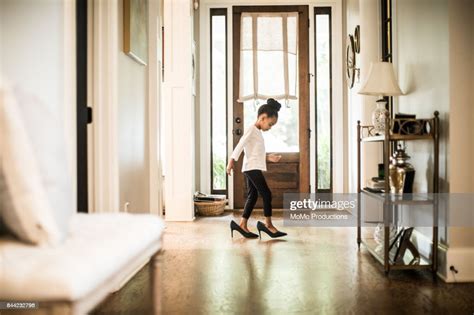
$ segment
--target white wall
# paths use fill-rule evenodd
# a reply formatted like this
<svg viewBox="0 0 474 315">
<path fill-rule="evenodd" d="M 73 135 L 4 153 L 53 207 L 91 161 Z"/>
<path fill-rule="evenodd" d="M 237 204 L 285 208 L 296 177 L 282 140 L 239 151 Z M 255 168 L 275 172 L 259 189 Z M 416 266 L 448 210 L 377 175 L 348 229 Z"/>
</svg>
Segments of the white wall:
<svg viewBox="0 0 474 315">
<path fill-rule="evenodd" d="M 450 78 L 449 113 L 449 136 L 450 146 L 448 164 L 450 193 L 474 193 L 474 167 L 472 163 L 474 159 L 474 129 L 472 125 L 474 118 L 474 108 L 472 100 L 472 93 L 474 89 L 474 22 L 472 18 L 472 12 L 474 12 L 474 2 L 470 0 L 456 0 L 448 2 L 449 16 L 449 40 L 450 52 L 449 59 L 450 65 L 449 74 Z M 449 229 L 448 236 L 449 248 L 446 259 L 446 273 L 448 280 L 454 281 L 454 277 L 447 269 L 451 265 L 455 265 L 459 272 L 457 277 L 465 280 L 474 281 L 474 268 L 472 264 L 474 257 L 474 227 L 453 227 Z"/>
<path fill-rule="evenodd" d="M 65 117 L 66 130 L 71 162 L 71 181 L 76 188 L 76 131 L 75 116 L 76 112 L 75 97 L 75 2 L 67 0 L 0 0 L 0 73 L 9 80 L 20 84 Z M 130 202 L 129 212 L 158 212 L 159 181 L 158 144 L 158 88 L 157 79 L 153 82 L 154 86 L 149 89 L 148 83 L 157 72 L 153 67 L 157 67 L 157 56 L 151 56 L 147 67 L 141 66 L 123 53 L 122 44 L 122 1 L 118 1 L 116 6 L 118 23 L 112 23 L 115 28 L 107 27 L 108 33 L 100 33 L 105 25 L 97 23 L 95 33 L 91 32 L 90 50 L 101 49 L 100 53 L 89 54 L 91 63 L 96 66 L 103 61 L 98 58 L 93 62 L 93 57 L 102 56 L 112 57 L 108 54 L 107 45 L 98 46 L 97 40 L 108 34 L 115 34 L 118 38 L 112 42 L 117 43 L 115 50 L 118 56 L 116 66 L 118 91 L 116 99 L 118 104 L 111 104 L 109 108 L 118 109 L 117 135 L 111 133 L 107 143 L 117 136 L 119 144 L 118 148 L 120 192 L 120 208 L 123 209 L 124 202 Z M 99 91 L 104 85 L 93 85 L 93 79 L 98 77 L 104 79 L 113 72 L 108 68 L 103 66 L 100 76 L 93 77 L 94 67 L 90 67 L 90 92 L 104 95 L 112 91 Z M 95 22 L 99 21 L 99 9 L 106 10 L 105 1 L 89 1 L 90 19 Z M 156 55 L 157 39 L 157 21 L 150 21 L 150 25 L 155 28 L 154 36 L 150 36 L 150 47 Z M 95 104 L 91 98 L 96 125 L 104 112 L 99 110 L 108 104 Z M 161 2 L 157 0 L 149 0 L 150 15 L 158 16 Z M 90 178 L 91 188 L 94 183 L 93 176 L 98 175 L 104 180 L 105 170 L 97 170 Z M 116 206 L 110 209 L 91 207 L 91 211 L 119 211 Z M 95 135 L 90 128 L 92 149 Z M 108 150 L 103 146 L 100 150 Z M 155 158 L 152 162 L 150 156 Z"/>
<path fill-rule="evenodd" d="M 447 192 L 449 188 L 447 169 L 449 114 L 449 41 L 448 0 L 423 0 L 419 1 L 399 0 L 395 4 L 396 13 L 394 23 L 394 31 L 397 35 L 397 49 L 394 53 L 397 61 L 399 82 L 401 88 L 405 95 L 397 98 L 397 112 L 410 113 L 416 114 L 418 118 L 425 118 L 432 117 L 435 110 L 440 111 L 440 192 Z M 407 142 L 407 152 L 411 157 L 410 163 L 414 166 L 416 171 L 414 186 L 414 192 L 432 192 L 433 172 L 433 143 L 429 140 L 419 142 Z M 428 228 L 418 228 L 429 240 L 432 236 L 432 230 Z M 440 241 L 447 244 L 447 236 L 445 231 L 440 231 Z"/>
<path fill-rule="evenodd" d="M 474 2 L 470 0 L 456 0 L 449 2 L 449 20 L 450 36 L 449 40 L 450 52 L 449 58 L 450 66 L 449 72 L 450 82 L 449 86 L 450 90 L 449 100 L 450 106 L 450 158 L 448 162 L 449 173 L 450 191 L 460 193 L 474 192 L 474 166 L 472 162 L 474 159 L 474 128 L 471 127 L 474 120 L 474 108 L 472 98 L 472 93 L 474 89 L 474 24 L 472 18 L 472 12 L 474 12 Z M 465 175 L 470 173 L 470 177 Z"/>
<path fill-rule="evenodd" d="M 440 192 L 474 192 L 474 170 L 472 164 L 474 157 L 474 147 L 472 121 L 474 114 L 472 103 L 473 79 L 473 36 L 474 32 L 472 16 L 474 2 L 467 0 L 394 0 L 393 5 L 393 32 L 394 66 L 404 96 L 395 97 L 395 111 L 417 114 L 418 118 L 431 117 L 436 109 L 440 112 L 441 125 L 440 154 Z M 377 31 L 381 29 L 379 0 L 346 0 L 344 9 L 345 15 L 346 31 L 351 34 L 356 24 L 361 24 L 361 56 L 358 55 L 362 82 L 370 60 L 378 59 L 374 49 L 380 52 L 381 48 Z M 449 248 L 440 251 L 439 260 L 439 274 L 448 281 L 453 281 L 454 277 L 449 271 L 449 266 L 454 265 L 460 272 L 455 278 L 459 281 L 474 281 L 474 269 L 470 263 L 474 257 L 474 229 L 449 228 L 439 230 L 440 241 Z M 416 168 L 415 190 L 419 192 L 432 192 L 433 146 L 431 142 L 408 142 L 408 154 L 412 156 L 411 162 Z M 359 116 L 364 121 L 370 123 L 370 100 L 365 101 L 353 92 L 357 87 L 347 93 L 347 105 L 349 130 L 348 135 L 350 178 L 349 190 L 354 192 L 356 170 L 354 162 L 355 147 L 351 139 L 355 138 L 351 128 Z M 418 228 L 420 245 L 429 249 L 429 241 L 431 237 L 431 228 Z M 366 162 L 362 176 L 371 176 Z M 380 157 L 380 153 L 373 152 L 375 156 Z"/>
<path fill-rule="evenodd" d="M 161 170 L 159 158 L 160 150 L 159 132 L 160 98 L 160 81 L 158 44 L 161 0 L 148 0 L 148 43 L 149 47 L 147 65 L 142 65 L 124 53 L 123 48 L 123 0 L 116 1 L 89 0 L 90 24 L 89 86 L 90 102 L 94 112 L 94 123 L 89 126 L 90 162 L 90 207 L 92 212 L 126 211 L 134 213 L 150 213 L 159 214 L 161 207 Z"/>
<path fill-rule="evenodd" d="M 360 80 L 356 77 L 353 89 L 346 87 L 345 92 L 346 93 L 348 118 L 347 119 L 348 137 L 347 141 L 348 153 L 349 174 L 347 178 L 349 192 L 357 192 L 357 121 L 360 120 L 362 125 L 371 125 L 371 115 L 376 106 L 375 103 L 378 98 L 373 96 L 368 96 L 357 94 L 367 77 L 370 63 L 381 59 L 381 52 L 379 16 L 380 7 L 378 0 L 349 0 L 345 2 L 346 25 L 344 41 L 344 53 L 343 60 L 346 61 L 345 51 L 347 37 L 349 34 L 354 35 L 355 26 L 360 25 L 361 39 L 361 50 L 360 54 L 356 54 L 356 67 L 360 69 Z M 378 164 L 383 162 L 382 149 L 380 143 L 368 143 L 361 146 L 361 184 L 363 188 L 367 180 L 378 175 Z"/>
<path fill-rule="evenodd" d="M 396 112 L 416 114 L 418 118 L 427 118 L 432 117 L 435 110 L 440 111 L 440 144 L 439 161 L 440 192 L 447 192 L 449 188 L 447 169 L 449 114 L 449 41 L 448 0 L 421 0 L 417 1 L 403 0 L 397 0 L 394 6 L 396 12 L 393 27 L 397 35 L 395 55 L 400 87 L 405 94 L 397 98 Z M 416 171 L 414 185 L 414 192 L 432 192 L 433 183 L 434 151 L 432 141 L 420 141 L 418 142 L 407 142 L 407 152 L 411 157 L 410 163 L 414 166 Z M 428 239 L 432 239 L 432 228 L 418 228 Z M 446 243 L 447 236 L 445 231 L 440 231 L 440 241 Z"/>
<path fill-rule="evenodd" d="M 447 163 L 449 119 L 449 80 L 449 25 L 448 16 L 448 0 L 397 0 L 396 5 L 396 19 L 393 24 L 397 35 L 397 44 L 398 48 L 395 53 L 397 59 L 399 83 L 401 88 L 405 95 L 398 97 L 398 111 L 405 113 L 414 113 L 419 118 L 425 118 L 432 117 L 435 110 L 440 111 L 440 192 L 447 192 L 449 188 Z M 433 146 L 430 141 L 407 143 L 408 147 L 407 152 L 412 157 L 411 162 L 416 170 L 414 190 L 418 192 L 431 192 L 432 184 L 433 154 Z"/>
<path fill-rule="evenodd" d="M 347 164 L 349 172 L 346 178 L 347 192 L 357 192 L 357 156 L 356 127 L 357 121 L 362 119 L 361 97 L 357 93 L 360 83 L 356 81 L 355 85 L 356 89 L 349 89 L 346 83 L 344 89 L 344 99 L 346 118 L 345 122 L 347 126 L 347 139 L 344 146 L 347 148 Z M 355 28 L 359 23 L 359 0 L 345 0 L 343 9 L 344 15 L 344 35 L 342 40 L 343 50 L 343 56 L 342 56 L 344 63 L 346 59 L 345 52 L 346 43 L 348 34 L 353 34 Z M 344 65 L 344 79 L 346 66 Z M 356 63 L 358 57 L 356 55 Z"/>
<path fill-rule="evenodd" d="M 200 119 L 195 119 L 195 163 L 194 165 L 196 173 L 195 176 L 195 185 L 197 190 L 203 189 L 200 186 L 201 170 L 200 166 L 201 162 L 201 123 Z M 199 40 L 200 27 L 199 10 L 195 10 L 193 16 L 193 37 L 196 45 L 195 49 L 196 71 L 196 76 L 198 76 L 201 70 L 200 57 L 200 46 L 201 44 Z M 199 118 L 199 114 L 201 110 L 200 95 L 200 80 L 196 78 L 196 94 L 193 98 L 195 111 L 195 117 Z"/>
<path fill-rule="evenodd" d="M 88 126 L 90 206 L 91 212 L 110 212 L 127 211 L 135 213 L 147 213 L 160 214 L 161 206 L 161 176 L 159 124 L 160 112 L 160 73 L 158 69 L 161 59 L 158 48 L 161 0 L 148 0 L 148 61 L 146 66 L 139 64 L 123 52 L 123 1 L 88 0 L 89 8 L 89 56 L 88 101 L 94 111 L 94 123 Z"/>
<path fill-rule="evenodd" d="M 436 109 L 440 112 L 440 191 L 453 193 L 466 192 L 474 192 L 473 178 L 474 170 L 472 164 L 474 148 L 472 125 L 474 114 L 472 103 L 473 78 L 473 22 L 471 16 L 474 8 L 473 1 L 452 0 L 396 0 L 396 12 L 395 29 L 398 48 L 396 52 L 400 86 L 406 95 L 398 98 L 398 109 L 402 112 L 415 113 L 419 117 L 431 117 Z M 454 278 L 448 267 L 454 265 L 459 271 L 456 281 L 474 281 L 474 268 L 471 263 L 474 256 L 474 228 L 449 227 L 440 231 L 440 241 L 449 248 L 440 252 L 439 274 L 448 281 L 454 281 Z M 416 170 L 415 183 L 415 191 L 432 192 L 432 179 L 433 153 L 432 144 L 427 141 L 408 145 L 408 152 L 412 157 L 411 161 Z M 431 238 L 431 229 L 427 229 L 422 232 Z M 456 214 L 451 210 L 451 216 Z"/>
<path fill-rule="evenodd" d="M 39 98 L 42 102 L 64 117 L 66 137 L 70 159 L 70 175 L 72 186 L 76 187 L 76 136 L 75 63 L 75 22 L 74 7 L 73 3 L 61 0 L 0 0 L 0 76 L 15 84 L 19 84 L 23 89 Z"/>
<path fill-rule="evenodd" d="M 148 180 L 148 151 L 147 134 L 148 130 L 147 109 L 147 100 L 148 66 L 141 65 L 123 52 L 123 0 L 118 1 L 118 23 L 119 27 L 118 36 L 118 95 L 117 99 L 118 103 L 118 137 L 119 177 L 120 207 L 124 210 L 124 203 L 130 203 L 128 209 L 129 212 L 148 212 L 149 185 Z"/>
</svg>

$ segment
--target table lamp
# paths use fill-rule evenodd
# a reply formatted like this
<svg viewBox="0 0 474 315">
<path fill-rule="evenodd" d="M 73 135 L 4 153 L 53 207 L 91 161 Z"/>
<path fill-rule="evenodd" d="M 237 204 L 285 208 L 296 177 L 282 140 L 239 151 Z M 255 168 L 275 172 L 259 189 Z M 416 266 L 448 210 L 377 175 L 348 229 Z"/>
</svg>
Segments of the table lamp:
<svg viewBox="0 0 474 315">
<path fill-rule="evenodd" d="M 372 121 L 374 128 L 375 134 L 385 134 L 385 114 L 388 110 L 386 108 L 387 101 L 382 97 L 386 96 L 394 96 L 403 95 L 403 94 L 396 80 L 392 64 L 388 62 L 371 62 L 367 79 L 358 93 L 364 95 L 380 96 L 380 99 L 376 101 L 377 107 L 372 114 Z"/>
</svg>

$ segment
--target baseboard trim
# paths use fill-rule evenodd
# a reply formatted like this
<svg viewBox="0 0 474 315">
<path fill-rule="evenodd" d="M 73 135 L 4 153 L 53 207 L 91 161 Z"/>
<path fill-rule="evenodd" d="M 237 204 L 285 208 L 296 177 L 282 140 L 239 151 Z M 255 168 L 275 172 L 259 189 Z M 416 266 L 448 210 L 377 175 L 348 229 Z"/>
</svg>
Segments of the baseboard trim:
<svg viewBox="0 0 474 315">
<path fill-rule="evenodd" d="M 438 276 L 444 281 L 448 283 L 474 282 L 474 266 L 472 263 L 474 260 L 474 248 L 470 247 L 452 247 L 450 248 L 444 248 L 439 250 L 439 259 L 438 270 L 439 268 Z M 451 265 L 459 272 L 457 273 L 450 270 Z"/>
<path fill-rule="evenodd" d="M 438 244 L 438 269 L 437 276 L 445 282 L 449 283 L 464 282 L 474 282 L 474 266 L 471 261 L 474 261 L 474 248 L 466 247 L 449 247 L 443 244 Z M 414 234 L 416 245 L 419 249 L 420 253 L 426 257 L 431 254 L 432 240 L 415 229 Z M 456 274 L 450 270 L 450 266 L 454 266 L 458 273 Z"/>
</svg>

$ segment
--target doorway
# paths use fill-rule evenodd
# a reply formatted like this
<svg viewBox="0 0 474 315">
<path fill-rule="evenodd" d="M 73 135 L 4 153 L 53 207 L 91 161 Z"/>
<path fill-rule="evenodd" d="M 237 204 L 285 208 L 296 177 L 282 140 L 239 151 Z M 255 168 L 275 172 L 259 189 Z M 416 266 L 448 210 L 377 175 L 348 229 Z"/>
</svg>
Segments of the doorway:
<svg viewBox="0 0 474 315">
<path fill-rule="evenodd" d="M 264 133 L 267 153 L 276 153 L 282 156 L 280 162 L 276 163 L 267 162 L 267 170 L 264 174 L 269 186 L 272 190 L 274 208 L 283 208 L 283 193 L 310 192 L 310 153 L 309 146 L 310 142 L 309 85 L 309 31 L 308 6 L 233 6 L 233 117 L 232 121 L 233 137 L 233 148 L 237 145 L 245 129 L 256 120 L 258 107 L 266 102 L 260 100 L 260 104 L 253 100 L 242 102 L 238 101 L 240 86 L 240 71 L 241 19 L 243 13 L 297 13 L 297 19 L 295 31 L 298 39 L 295 71 L 297 71 L 296 100 L 282 101 L 282 107 L 280 111 L 278 124 L 269 131 Z M 247 191 L 243 175 L 241 171 L 243 159 L 241 157 L 235 166 L 233 179 L 234 193 L 234 208 L 239 209 L 244 207 Z M 262 207 L 262 201 L 260 197 L 256 207 Z M 266 77 L 271 79 L 271 75 Z"/>
</svg>

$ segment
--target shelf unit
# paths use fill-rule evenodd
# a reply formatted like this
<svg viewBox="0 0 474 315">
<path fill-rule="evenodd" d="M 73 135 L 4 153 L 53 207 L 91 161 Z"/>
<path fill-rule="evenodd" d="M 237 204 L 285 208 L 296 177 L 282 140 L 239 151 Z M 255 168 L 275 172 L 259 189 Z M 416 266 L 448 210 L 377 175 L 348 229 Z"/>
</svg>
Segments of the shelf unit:
<svg viewBox="0 0 474 315">
<path fill-rule="evenodd" d="M 390 270 L 411 269 L 430 269 L 435 277 L 437 270 L 438 240 L 438 200 L 437 193 L 439 193 L 439 112 L 435 110 L 433 118 L 425 119 L 412 119 L 402 118 L 390 119 L 387 111 L 385 118 L 385 135 L 377 135 L 373 126 L 364 126 L 357 122 L 357 171 L 358 195 L 357 238 L 358 248 L 362 243 L 374 258 L 383 265 L 385 274 L 389 274 Z M 419 140 L 428 140 L 433 142 L 434 157 L 433 162 L 433 198 L 404 198 L 402 194 L 390 194 L 389 167 L 393 146 L 399 141 L 417 141 Z M 433 210 L 433 231 L 431 257 L 420 257 L 420 263 L 415 265 L 397 264 L 391 261 L 389 255 L 390 239 L 390 216 L 398 217 L 398 208 L 403 205 L 431 205 Z M 385 179 L 384 186 L 385 193 L 375 193 L 362 188 L 361 177 L 361 144 L 370 142 L 380 142 L 383 146 L 383 159 Z M 361 214 L 361 195 L 378 200 L 382 202 L 383 220 L 384 227 L 383 232 L 383 252 L 375 250 L 382 245 L 376 243 L 374 239 L 362 237 Z"/>
</svg>

